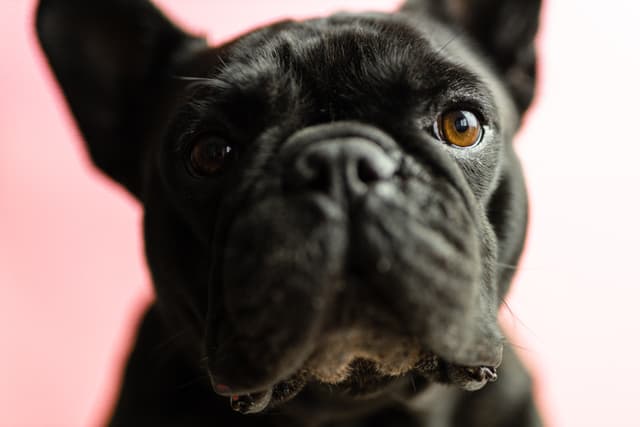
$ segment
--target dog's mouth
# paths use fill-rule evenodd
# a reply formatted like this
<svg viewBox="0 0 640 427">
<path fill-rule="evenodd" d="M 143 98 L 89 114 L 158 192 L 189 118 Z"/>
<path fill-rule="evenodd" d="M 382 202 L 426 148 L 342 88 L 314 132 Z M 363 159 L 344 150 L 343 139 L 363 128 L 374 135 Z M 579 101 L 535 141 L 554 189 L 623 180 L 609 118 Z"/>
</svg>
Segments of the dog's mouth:
<svg viewBox="0 0 640 427">
<path fill-rule="evenodd" d="M 497 380 L 497 370 L 501 361 L 501 344 L 492 343 L 498 347 L 490 357 L 469 350 L 469 358 L 477 362 L 470 364 L 457 363 L 425 346 L 421 340 L 385 327 L 392 323 L 388 317 L 374 320 L 361 317 L 359 323 L 350 327 L 338 327 L 315 336 L 310 350 L 296 362 L 291 359 L 289 373 L 281 369 L 277 375 L 270 376 L 258 387 L 249 386 L 244 392 L 211 379 L 216 393 L 229 398 L 231 409 L 244 414 L 253 414 L 284 404 L 300 394 L 311 395 L 312 399 L 337 398 L 371 402 L 390 394 L 406 399 L 416 396 L 433 384 L 448 384 L 467 391 L 476 391 Z M 380 317 L 386 317 L 380 309 L 370 305 L 367 311 Z"/>
<path fill-rule="evenodd" d="M 289 401 L 308 388 L 312 388 L 316 394 L 323 391 L 332 395 L 360 400 L 368 400 L 373 399 L 390 390 L 406 397 L 425 391 L 431 384 L 439 383 L 453 385 L 468 391 L 475 391 L 483 388 L 486 384 L 497 380 L 497 370 L 499 363 L 489 366 L 461 366 L 450 362 L 430 351 L 424 351 L 415 340 L 382 335 L 372 331 L 368 333 L 353 330 L 328 337 L 295 374 L 260 391 L 242 394 L 233 392 L 227 385 L 214 383 L 214 389 L 218 394 L 228 397 L 232 409 L 243 414 L 258 413 Z"/>
</svg>

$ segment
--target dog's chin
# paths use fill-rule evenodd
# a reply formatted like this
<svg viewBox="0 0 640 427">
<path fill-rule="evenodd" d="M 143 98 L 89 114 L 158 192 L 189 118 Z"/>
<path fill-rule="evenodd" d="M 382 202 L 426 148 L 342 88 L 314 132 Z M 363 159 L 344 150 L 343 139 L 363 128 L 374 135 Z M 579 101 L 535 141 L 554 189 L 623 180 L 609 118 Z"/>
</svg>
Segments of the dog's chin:
<svg viewBox="0 0 640 427">
<path fill-rule="evenodd" d="M 455 384 L 467 390 L 476 390 L 494 379 L 501 357 L 501 338 L 490 308 L 483 299 L 483 254 L 475 223 L 459 194 L 448 185 L 416 185 L 409 182 L 401 186 L 382 186 L 347 210 L 315 200 L 263 199 L 234 221 L 229 232 L 229 245 L 224 258 L 224 315 L 214 336 L 209 336 L 211 378 L 217 393 L 231 396 L 233 407 L 241 412 L 257 412 L 290 399 L 308 386 L 329 385 L 332 391 L 360 399 L 374 398 L 390 390 L 416 383 L 418 377 L 425 384 L 436 382 Z"/>
<path fill-rule="evenodd" d="M 497 366 L 459 366 L 446 361 L 433 353 L 420 350 L 416 345 L 399 350 L 391 349 L 387 355 L 373 354 L 365 352 L 356 352 L 335 356 L 335 351 L 328 349 L 321 351 L 308 360 L 299 371 L 287 378 L 252 393 L 238 393 L 223 385 L 214 382 L 213 386 L 216 393 L 229 397 L 232 409 L 242 413 L 256 413 L 279 406 L 302 394 L 307 402 L 320 400 L 329 401 L 339 399 L 343 405 L 350 400 L 356 404 L 371 402 L 383 402 L 389 399 L 409 399 L 427 390 L 431 385 L 436 383 L 453 385 L 468 391 L 478 390 L 497 379 Z"/>
</svg>

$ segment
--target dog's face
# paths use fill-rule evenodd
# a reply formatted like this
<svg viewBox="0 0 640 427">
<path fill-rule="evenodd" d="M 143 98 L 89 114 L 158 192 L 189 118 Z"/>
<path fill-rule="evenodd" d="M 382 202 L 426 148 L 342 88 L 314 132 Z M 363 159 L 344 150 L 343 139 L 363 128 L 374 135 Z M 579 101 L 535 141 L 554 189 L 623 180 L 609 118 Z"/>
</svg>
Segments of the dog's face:
<svg viewBox="0 0 640 427">
<path fill-rule="evenodd" d="M 160 307 L 177 331 L 188 330 L 191 358 L 204 363 L 217 393 L 235 396 L 236 408 L 250 413 L 289 399 L 305 387 L 319 389 L 323 383 L 359 399 L 399 392 L 417 378 L 455 384 L 473 391 L 493 379 L 501 360 L 502 338 L 495 316 L 522 248 L 526 218 L 524 187 L 511 143 L 521 116 L 532 99 L 534 64 L 532 45 L 539 5 L 537 1 L 411 1 L 397 14 L 340 15 L 301 22 L 283 22 L 256 31 L 216 48 L 177 30 L 146 1 L 86 2 L 43 0 L 38 16 L 39 35 L 97 165 L 144 203 L 147 254 Z"/>
</svg>

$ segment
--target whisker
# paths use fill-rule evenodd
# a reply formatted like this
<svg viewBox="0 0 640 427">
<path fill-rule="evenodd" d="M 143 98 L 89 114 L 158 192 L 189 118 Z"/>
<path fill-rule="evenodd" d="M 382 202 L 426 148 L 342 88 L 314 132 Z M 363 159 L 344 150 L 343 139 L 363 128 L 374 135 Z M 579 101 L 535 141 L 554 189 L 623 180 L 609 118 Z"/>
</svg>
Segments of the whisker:
<svg viewBox="0 0 640 427">
<path fill-rule="evenodd" d="M 505 340 L 504 343 L 509 346 L 516 349 L 530 353 L 538 353 L 535 349 L 525 346 L 517 344 L 514 343 L 508 340 Z"/>
<path fill-rule="evenodd" d="M 537 336 L 535 332 L 522 321 L 522 319 L 517 316 L 509 304 L 506 300 L 506 299 L 501 297 L 502 304 L 504 305 L 511 317 L 515 322 L 523 327 L 532 336 L 537 338 Z"/>
<path fill-rule="evenodd" d="M 544 270 L 540 267 L 535 267 L 537 266 L 529 267 L 525 267 L 517 265 L 506 264 L 504 263 L 496 262 L 495 264 L 497 268 L 504 269 L 514 270 L 525 271 L 537 271 Z"/>
<path fill-rule="evenodd" d="M 463 30 L 459 30 L 446 42 L 436 51 L 436 55 L 440 53 L 445 49 L 453 42 L 465 33 L 464 32 Z"/>
<path fill-rule="evenodd" d="M 518 267 L 520 266 L 507 264 L 497 262 L 494 264 L 498 267 L 506 269 L 510 269 L 515 270 L 521 267 Z"/>
<path fill-rule="evenodd" d="M 200 82 L 208 82 L 212 80 L 213 79 L 202 77 L 183 76 L 173 75 L 172 78 L 183 81 Z"/>
<path fill-rule="evenodd" d="M 221 65 L 222 66 L 218 67 L 220 69 L 218 70 L 222 70 L 229 67 L 227 63 L 223 57 L 220 57 L 218 58 Z"/>
</svg>

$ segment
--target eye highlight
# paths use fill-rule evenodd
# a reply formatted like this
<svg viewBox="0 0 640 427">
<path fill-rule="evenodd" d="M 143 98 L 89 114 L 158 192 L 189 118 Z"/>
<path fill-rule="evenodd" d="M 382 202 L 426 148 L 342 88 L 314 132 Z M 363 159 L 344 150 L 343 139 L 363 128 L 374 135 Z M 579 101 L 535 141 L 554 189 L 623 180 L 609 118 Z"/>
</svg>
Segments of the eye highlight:
<svg viewBox="0 0 640 427">
<path fill-rule="evenodd" d="M 440 115 L 434 125 L 434 132 L 437 138 L 451 145 L 462 148 L 467 148 L 475 145 L 482 139 L 483 131 L 480 119 L 472 112 L 465 110 L 450 110 Z"/>
<path fill-rule="evenodd" d="M 211 176 L 222 170 L 226 163 L 235 155 L 235 151 L 233 145 L 222 139 L 210 135 L 206 135 L 199 138 L 192 146 L 188 158 L 189 168 L 192 173 L 198 176 Z"/>
</svg>

